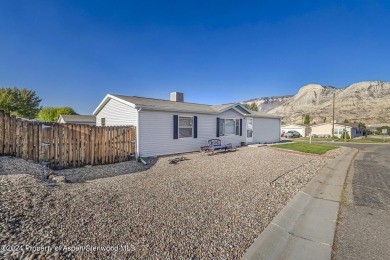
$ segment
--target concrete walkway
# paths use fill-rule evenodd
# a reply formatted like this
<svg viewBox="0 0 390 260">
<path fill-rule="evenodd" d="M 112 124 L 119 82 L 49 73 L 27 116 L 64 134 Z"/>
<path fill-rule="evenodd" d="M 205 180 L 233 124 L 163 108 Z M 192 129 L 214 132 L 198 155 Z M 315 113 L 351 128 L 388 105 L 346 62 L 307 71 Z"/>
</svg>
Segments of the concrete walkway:
<svg viewBox="0 0 390 260">
<path fill-rule="evenodd" d="M 245 254 L 242 259 L 330 259 L 332 255 L 332 249 L 341 195 L 347 172 L 354 157 L 358 149 L 350 149 L 346 152 L 333 160 L 325 167 L 309 182 L 304 190 L 299 192 L 282 210 L 259 236 Z"/>
</svg>

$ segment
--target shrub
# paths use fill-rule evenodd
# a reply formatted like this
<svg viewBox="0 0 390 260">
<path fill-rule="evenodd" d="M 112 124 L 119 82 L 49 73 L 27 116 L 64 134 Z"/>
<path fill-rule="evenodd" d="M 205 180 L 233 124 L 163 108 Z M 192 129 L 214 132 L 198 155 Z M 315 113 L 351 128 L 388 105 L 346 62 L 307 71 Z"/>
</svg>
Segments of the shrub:
<svg viewBox="0 0 390 260">
<path fill-rule="evenodd" d="M 350 139 L 350 137 L 349 132 L 344 132 L 341 136 L 340 138 L 343 139 L 345 139 L 345 135 L 346 135 L 346 139 Z"/>
</svg>

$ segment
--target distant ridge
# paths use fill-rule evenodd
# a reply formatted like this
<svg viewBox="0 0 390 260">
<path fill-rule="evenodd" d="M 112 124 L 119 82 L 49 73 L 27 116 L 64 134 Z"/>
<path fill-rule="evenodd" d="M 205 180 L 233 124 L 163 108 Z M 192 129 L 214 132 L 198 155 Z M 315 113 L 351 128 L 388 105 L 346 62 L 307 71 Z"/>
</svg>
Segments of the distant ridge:
<svg viewBox="0 0 390 260">
<path fill-rule="evenodd" d="M 302 123 L 302 119 L 305 114 L 309 114 L 313 122 L 322 123 L 325 117 L 330 122 L 332 114 L 332 102 L 333 94 L 336 95 L 335 101 L 336 111 L 336 121 L 341 122 L 347 119 L 351 122 L 365 122 L 366 124 L 385 123 L 390 123 L 390 82 L 378 81 L 366 81 L 352 84 L 344 88 L 336 88 L 332 86 L 323 86 L 319 84 L 309 84 L 301 87 L 297 94 L 293 95 L 267 97 L 250 99 L 241 103 L 256 103 L 260 111 L 283 116 L 285 121 L 298 123 Z"/>
</svg>

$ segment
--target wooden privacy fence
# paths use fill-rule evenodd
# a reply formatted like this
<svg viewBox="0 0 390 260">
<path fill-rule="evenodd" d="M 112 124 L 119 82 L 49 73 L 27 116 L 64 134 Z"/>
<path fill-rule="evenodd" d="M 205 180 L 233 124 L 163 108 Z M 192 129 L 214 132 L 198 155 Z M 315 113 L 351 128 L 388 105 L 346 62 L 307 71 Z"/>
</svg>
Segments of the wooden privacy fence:
<svg viewBox="0 0 390 260">
<path fill-rule="evenodd" d="M 135 153 L 136 133 L 134 126 L 108 126 L 102 127 L 74 124 L 60 124 L 54 123 L 50 124 L 18 118 L 0 110 L 0 155 L 9 155 L 19 157 L 28 160 L 32 160 L 37 163 L 43 163 L 54 169 L 77 167 L 88 165 L 106 164 L 127 161 Z"/>
</svg>

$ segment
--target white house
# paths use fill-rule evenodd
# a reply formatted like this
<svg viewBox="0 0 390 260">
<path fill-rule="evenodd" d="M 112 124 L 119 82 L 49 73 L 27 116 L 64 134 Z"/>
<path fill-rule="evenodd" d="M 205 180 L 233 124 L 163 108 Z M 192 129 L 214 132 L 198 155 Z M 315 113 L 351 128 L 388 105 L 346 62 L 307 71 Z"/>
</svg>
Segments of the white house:
<svg viewBox="0 0 390 260">
<path fill-rule="evenodd" d="M 183 93 L 173 92 L 170 100 L 166 100 L 109 94 L 105 97 L 93 113 L 96 118 L 96 126 L 132 125 L 136 126 L 137 136 L 137 154 L 141 156 L 150 156 L 171 154 L 195 151 L 206 145 L 209 139 L 218 138 L 225 144 L 230 143 L 239 147 L 242 143 L 253 143 L 276 142 L 280 141 L 280 117 L 252 111 L 237 103 L 218 105 L 207 105 L 184 102 Z"/>
<path fill-rule="evenodd" d="M 96 120 L 95 116 L 87 115 L 60 115 L 57 120 L 57 123 L 68 124 L 80 124 L 91 125 L 95 125 L 96 121 Z"/>
<path fill-rule="evenodd" d="M 363 135 L 363 131 L 358 125 L 341 123 L 335 123 L 334 126 L 334 136 L 339 137 L 343 134 L 343 131 L 347 131 L 351 139 Z M 311 126 L 312 132 L 311 130 L 312 135 L 323 136 L 332 136 L 332 133 L 333 123 L 321 123 L 323 124 L 311 125 Z"/>
<path fill-rule="evenodd" d="M 306 127 L 308 126 L 301 124 L 296 124 L 292 123 L 290 124 L 282 125 L 281 128 L 282 134 L 283 132 L 287 133 L 289 131 L 296 131 L 300 133 L 301 135 L 301 136 L 305 137 L 306 135 Z"/>
</svg>

